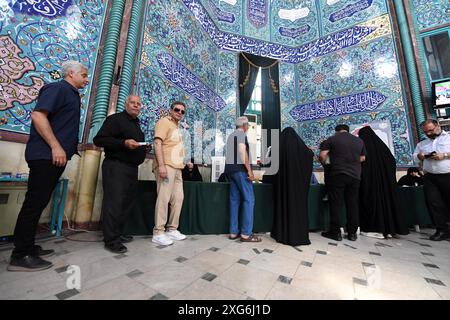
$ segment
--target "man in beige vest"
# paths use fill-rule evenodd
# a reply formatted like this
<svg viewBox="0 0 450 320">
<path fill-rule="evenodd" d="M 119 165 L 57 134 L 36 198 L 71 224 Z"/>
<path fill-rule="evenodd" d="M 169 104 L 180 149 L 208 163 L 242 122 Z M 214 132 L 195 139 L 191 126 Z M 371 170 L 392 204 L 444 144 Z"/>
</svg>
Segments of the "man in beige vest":
<svg viewBox="0 0 450 320">
<path fill-rule="evenodd" d="M 162 118 L 156 123 L 154 137 L 154 142 L 155 158 L 153 164 L 153 171 L 156 177 L 157 189 L 157 198 L 155 210 L 155 225 L 153 231 L 153 235 L 152 242 L 161 245 L 169 245 L 173 244 L 173 240 L 183 240 L 187 238 L 177 230 L 184 196 L 183 191 L 182 169 L 184 168 L 184 149 L 182 137 L 179 128 L 179 122 L 185 114 L 186 105 L 182 102 L 174 101 L 170 108 L 170 115 Z M 168 209 L 170 203 L 170 213 Z"/>
</svg>

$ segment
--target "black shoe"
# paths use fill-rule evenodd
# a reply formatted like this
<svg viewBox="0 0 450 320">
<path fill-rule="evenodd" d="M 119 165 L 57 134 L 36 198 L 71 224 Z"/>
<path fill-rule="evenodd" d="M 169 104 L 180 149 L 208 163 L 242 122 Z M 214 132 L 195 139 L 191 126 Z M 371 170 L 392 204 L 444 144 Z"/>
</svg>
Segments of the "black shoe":
<svg viewBox="0 0 450 320">
<path fill-rule="evenodd" d="M 129 235 L 123 235 L 119 237 L 121 238 L 120 239 L 122 243 L 128 243 L 132 241 L 133 241 L 133 236 Z"/>
<path fill-rule="evenodd" d="M 13 258 L 12 256 L 10 263 L 7 268 L 8 271 L 18 271 L 29 272 L 45 270 L 50 268 L 54 265 L 50 262 L 44 260 L 37 256 L 28 255 L 21 258 Z"/>
<path fill-rule="evenodd" d="M 342 241 L 342 235 L 339 233 L 334 232 L 330 231 L 326 231 L 328 232 L 323 232 L 320 234 L 324 237 L 337 241 Z"/>
<path fill-rule="evenodd" d="M 121 243 L 114 243 L 110 244 L 105 244 L 105 249 L 106 249 L 114 253 L 121 254 L 122 254 L 127 252 L 127 248 Z"/>
<path fill-rule="evenodd" d="M 430 238 L 430 240 L 435 241 L 440 241 L 448 239 L 450 239 L 450 230 L 445 230 L 447 231 L 436 231 Z"/>
<path fill-rule="evenodd" d="M 352 241 L 356 241 L 357 239 L 357 235 L 355 234 L 348 234 L 347 237 L 348 240 Z"/>
<path fill-rule="evenodd" d="M 47 249 L 49 250 L 42 249 L 42 247 L 38 245 L 35 245 L 34 248 L 33 254 L 34 256 L 45 257 L 49 257 L 55 254 L 55 251 L 52 249 Z"/>
</svg>

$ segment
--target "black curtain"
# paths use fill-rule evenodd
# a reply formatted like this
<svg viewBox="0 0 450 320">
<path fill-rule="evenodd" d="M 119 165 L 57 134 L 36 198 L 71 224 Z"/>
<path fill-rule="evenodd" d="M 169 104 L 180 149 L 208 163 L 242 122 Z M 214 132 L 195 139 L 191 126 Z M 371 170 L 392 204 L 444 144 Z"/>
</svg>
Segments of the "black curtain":
<svg viewBox="0 0 450 320">
<path fill-rule="evenodd" d="M 242 116 L 245 112 L 250 101 L 254 88 L 258 72 L 258 68 L 255 67 L 249 64 L 243 56 L 243 52 L 239 56 L 239 97 L 240 115 Z M 259 57 L 248 54 L 245 55 L 252 61 L 251 57 L 255 57 L 259 58 Z"/>
<path fill-rule="evenodd" d="M 262 76 L 261 80 L 262 84 L 262 129 L 280 129 L 280 124 L 281 122 L 280 115 L 279 74 L 279 64 L 277 63 L 276 65 L 268 69 L 262 69 Z M 273 59 L 269 59 L 273 61 Z"/>
<path fill-rule="evenodd" d="M 281 117 L 280 118 L 279 71 L 279 65 L 275 59 L 257 56 L 247 53 L 241 53 L 239 57 L 239 93 L 240 115 L 244 114 L 250 101 L 254 88 L 257 76 L 258 68 L 251 65 L 247 60 L 248 60 L 254 65 L 261 67 L 262 113 L 262 129 L 280 129 Z M 270 131 L 268 134 L 268 142 L 267 146 L 271 146 L 270 139 Z"/>
</svg>

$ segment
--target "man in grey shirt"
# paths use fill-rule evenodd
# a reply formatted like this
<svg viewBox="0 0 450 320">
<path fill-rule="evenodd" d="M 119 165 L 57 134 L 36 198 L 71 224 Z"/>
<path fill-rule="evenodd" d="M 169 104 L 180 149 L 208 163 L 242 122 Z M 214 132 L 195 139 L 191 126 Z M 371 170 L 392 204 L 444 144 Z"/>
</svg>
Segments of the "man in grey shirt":
<svg viewBox="0 0 450 320">
<path fill-rule="evenodd" d="M 225 173 L 230 184 L 230 234 L 229 238 L 233 240 L 239 237 L 242 242 L 260 242 L 262 239 L 252 234 L 254 213 L 253 211 L 255 202 L 252 183 L 254 179 L 253 172 L 250 163 L 251 163 L 249 150 L 249 146 L 246 135 L 249 126 L 247 117 L 239 117 L 236 121 L 236 131 L 228 137 L 227 141 L 226 158 Z M 239 208 L 242 201 L 242 220 L 241 228 L 239 228 Z"/>
</svg>

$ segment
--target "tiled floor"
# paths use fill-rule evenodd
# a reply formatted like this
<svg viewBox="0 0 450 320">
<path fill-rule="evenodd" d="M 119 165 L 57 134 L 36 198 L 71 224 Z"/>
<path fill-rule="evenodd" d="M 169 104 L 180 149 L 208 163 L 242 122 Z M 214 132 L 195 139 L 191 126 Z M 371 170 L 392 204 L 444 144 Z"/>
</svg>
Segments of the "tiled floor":
<svg viewBox="0 0 450 320">
<path fill-rule="evenodd" d="M 308 246 L 291 247 L 277 243 L 267 235 L 263 235 L 263 242 L 254 244 L 228 240 L 225 235 L 196 235 L 168 247 L 159 247 L 151 243 L 149 237 L 136 237 L 134 241 L 128 244 L 129 251 L 123 255 L 115 255 L 103 249 L 102 242 L 82 242 L 66 240 L 62 238 L 39 242 L 43 247 L 55 249 L 57 254 L 49 259 L 55 264 L 54 268 L 36 273 L 18 273 L 5 271 L 10 253 L 10 247 L 0 246 L 0 299 L 204 299 L 406 299 L 450 299 L 450 241 L 433 242 L 426 239 L 433 230 L 422 230 L 422 234 L 414 232 L 400 239 L 382 240 L 360 236 L 356 242 L 347 241 L 335 242 L 321 237 L 319 232 L 310 234 L 312 244 Z M 81 271 L 81 289 L 68 289 L 66 285 L 69 275 L 66 268 L 70 265 L 78 265 Z"/>
</svg>

